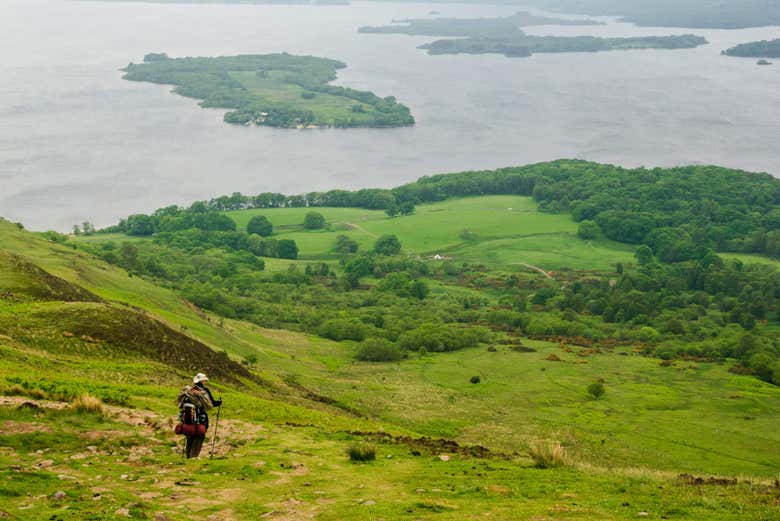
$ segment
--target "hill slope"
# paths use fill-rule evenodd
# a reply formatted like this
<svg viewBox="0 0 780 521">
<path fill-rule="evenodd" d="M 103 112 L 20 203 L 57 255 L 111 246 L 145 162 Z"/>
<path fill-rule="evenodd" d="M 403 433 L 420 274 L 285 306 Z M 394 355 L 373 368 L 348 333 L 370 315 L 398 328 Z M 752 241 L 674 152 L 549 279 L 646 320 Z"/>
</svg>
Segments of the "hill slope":
<svg viewBox="0 0 780 521">
<path fill-rule="evenodd" d="M 728 374 L 716 364 L 684 362 L 665 368 L 623 346 L 599 351 L 523 339 L 533 353 L 495 345 L 382 365 L 352 362 L 353 346 L 288 331 L 267 330 L 241 321 L 221 320 L 195 308 L 174 293 L 85 254 L 0 222 L 0 388 L 18 398 L 0 397 L 0 514 L 15 519 L 151 518 L 163 512 L 166 519 L 256 519 L 260 514 L 272 519 L 477 519 L 488 513 L 500 519 L 565 516 L 574 519 L 633 519 L 643 511 L 651 518 L 706 519 L 769 519 L 778 513 L 777 490 L 771 482 L 778 466 L 776 429 L 780 391 L 751 377 Z M 176 356 L 215 366 L 214 386 L 226 401 L 216 459 L 182 463 L 171 431 L 172 399 L 193 369 L 178 362 Z M 528 446 L 554 446 L 559 441 L 573 462 L 561 468 L 536 469 Z M 86 392 L 118 405 L 99 416 L 66 409 L 56 400 L 71 400 Z M 360 440 L 376 446 L 379 460 L 365 464 L 350 463 L 344 452 Z M 676 477 L 681 472 L 751 476 L 702 484 L 693 477 Z M 583 389 L 598 378 L 603 378 L 608 392 L 602 400 L 589 400 Z M 248 369 L 234 360 L 255 354 L 257 365 Z M 482 375 L 482 384 L 468 383 L 472 375 Z M 16 408 L 30 399 L 39 407 Z M 225 349 L 234 361 L 215 352 Z"/>
</svg>

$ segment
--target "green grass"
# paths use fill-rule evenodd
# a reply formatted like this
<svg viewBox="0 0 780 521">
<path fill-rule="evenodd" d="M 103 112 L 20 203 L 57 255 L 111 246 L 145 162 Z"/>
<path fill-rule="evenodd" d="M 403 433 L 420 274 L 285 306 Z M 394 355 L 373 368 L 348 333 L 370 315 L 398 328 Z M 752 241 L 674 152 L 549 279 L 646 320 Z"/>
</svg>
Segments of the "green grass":
<svg viewBox="0 0 780 521">
<path fill-rule="evenodd" d="M 771 504 L 771 493 L 764 486 L 704 487 L 684 486 L 650 475 L 627 476 L 612 472 L 592 474 L 574 469 L 538 470 L 529 465 L 497 460 L 472 460 L 454 455 L 447 462 L 428 452 L 415 457 L 404 445 L 377 445 L 377 461 L 358 465 L 350 462 L 345 451 L 356 440 L 346 435 L 324 435 L 316 429 L 282 426 L 268 430 L 265 426 L 230 420 L 223 425 L 240 442 L 234 447 L 220 446 L 224 459 L 181 462 L 172 436 L 140 427 L 135 429 L 151 438 L 144 448 L 115 446 L 113 454 L 104 444 L 87 450 L 88 440 L 68 439 L 74 463 L 50 453 L 25 453 L 11 458 L 6 452 L 0 453 L 0 506 L 14 513 L 24 512 L 24 519 L 105 519 L 114 517 L 118 509 L 127 508 L 132 518 L 150 518 L 162 512 L 170 520 L 202 519 L 214 514 L 217 519 L 255 519 L 265 514 L 281 519 L 360 520 L 377 519 L 438 519 L 447 520 L 480 519 L 487 513 L 498 519 L 517 520 L 541 517 L 611 520 L 636 518 L 638 512 L 649 512 L 654 518 L 691 519 L 769 519 L 777 511 Z M 36 419 L 40 423 L 53 426 L 48 420 Z M 39 468 L 48 458 L 51 466 Z"/>
<path fill-rule="evenodd" d="M 429 256 L 438 254 L 449 257 L 456 262 L 486 263 L 495 268 L 516 268 L 524 263 L 536 265 L 548 270 L 568 268 L 608 270 L 618 262 L 633 261 L 633 248 L 608 240 L 586 241 L 576 236 L 577 224 L 567 215 L 538 212 L 533 198 L 520 196 L 487 196 L 451 200 L 441 203 L 418 206 L 415 215 L 389 218 L 383 212 L 351 208 L 314 208 L 254 209 L 227 213 L 243 229 L 253 215 L 266 215 L 276 228 L 274 233 L 280 238 L 294 239 L 298 245 L 301 260 L 325 260 L 336 258 L 333 250 L 337 234 L 345 234 L 357 241 L 363 251 L 371 249 L 376 238 L 384 234 L 394 234 L 398 236 L 406 253 Z M 328 230 L 304 231 L 302 225 L 305 214 L 311 211 L 321 212 L 330 226 Z M 472 234 L 473 240 L 465 240 L 460 236 L 465 229 Z"/>
<path fill-rule="evenodd" d="M 105 304 L 0 299 L 0 395 L 70 400 L 86 392 L 112 404 L 107 417 L 52 411 L 20 411 L 0 405 L 0 511 L 25 519 L 109 519 L 125 507 L 133 518 L 151 518 L 163 511 L 169 520 L 216 518 L 247 520 L 272 512 L 271 519 L 367 520 L 372 519 L 483 519 L 488 512 L 493 519 L 636 519 L 640 511 L 652 519 L 770 520 L 778 517 L 777 490 L 770 486 L 780 467 L 779 443 L 780 389 L 753 378 L 728 373 L 725 365 L 679 361 L 667 368 L 624 347 L 580 357 L 581 349 L 522 339 L 537 352 L 519 353 L 501 345 L 426 356 L 391 364 L 356 363 L 353 345 L 287 331 L 268 330 L 238 320 L 219 321 L 193 308 L 175 294 L 75 250 L 48 242 L 0 221 L 0 249 L 22 254 L 32 263 L 109 301 Z M 79 313 L 99 326 L 103 310 L 112 317 L 126 308 L 121 301 L 136 307 L 220 351 L 227 350 L 235 360 L 256 354 L 254 372 L 265 383 L 243 387 L 214 379 L 212 386 L 225 400 L 217 459 L 181 463 L 179 439 L 172 434 L 175 394 L 191 375 L 148 354 L 141 357 L 127 344 L 98 343 L 62 334 L 79 327 Z M 563 239 L 573 236 L 573 222 L 533 211 L 527 198 L 466 199 L 419 208 L 417 215 L 389 220 L 380 212 L 322 208 L 328 220 L 360 224 L 354 234 L 378 234 L 407 219 L 412 224 L 398 227 L 400 238 L 421 253 L 450 247 L 454 257 L 470 254 L 489 260 L 491 242 L 504 241 L 521 243 L 499 263 L 506 267 L 545 252 L 540 242 L 531 248 L 534 229 Z M 478 459 L 438 447 L 418 446 L 354 432 L 451 438 L 464 445 L 480 444 L 509 458 Z M 535 442 L 560 442 L 573 462 L 570 467 L 536 469 L 527 448 Z M 0 283 L 28 292 L 42 276 L 31 270 L 6 270 Z M 741 476 L 738 485 L 684 485 L 675 478 L 680 474 Z M 467 215 L 483 247 L 458 245 L 456 213 Z M 376 447 L 376 461 L 358 464 L 349 461 L 348 448 L 365 442 Z M 288 209 L 269 212 L 270 219 L 294 226 L 307 210 Z M 588 398 L 586 387 L 602 378 L 607 392 L 599 401 Z M 551 269 L 565 258 L 563 249 L 535 261 Z M 283 231 L 279 234 L 334 237 L 338 232 Z M 599 268 L 597 256 L 582 256 L 582 266 Z M 525 244 L 513 231 L 529 222 Z M 436 217 L 427 229 L 417 229 L 425 215 Z M 272 261 L 268 269 L 283 269 L 290 261 Z M 512 235 L 503 235 L 504 222 L 511 222 Z M 163 338 L 150 338 L 150 345 L 166 345 Z M 564 362 L 544 360 L 556 353 Z M 606 242 L 598 247 L 620 251 Z"/>
</svg>

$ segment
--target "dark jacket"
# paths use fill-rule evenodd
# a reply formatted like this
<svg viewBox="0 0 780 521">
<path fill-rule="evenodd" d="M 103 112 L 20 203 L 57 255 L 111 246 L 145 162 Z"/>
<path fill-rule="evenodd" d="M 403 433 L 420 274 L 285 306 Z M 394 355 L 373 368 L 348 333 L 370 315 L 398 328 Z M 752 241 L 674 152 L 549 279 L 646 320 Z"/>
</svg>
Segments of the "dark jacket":
<svg viewBox="0 0 780 521">
<path fill-rule="evenodd" d="M 202 382 L 197 383 L 193 386 L 206 393 L 214 406 L 218 407 L 222 405 L 222 400 L 218 400 L 214 398 L 209 388 L 205 386 Z M 205 425 L 207 430 L 209 426 L 209 419 L 208 414 L 206 410 L 198 407 L 197 412 L 199 417 L 198 422 Z"/>
</svg>

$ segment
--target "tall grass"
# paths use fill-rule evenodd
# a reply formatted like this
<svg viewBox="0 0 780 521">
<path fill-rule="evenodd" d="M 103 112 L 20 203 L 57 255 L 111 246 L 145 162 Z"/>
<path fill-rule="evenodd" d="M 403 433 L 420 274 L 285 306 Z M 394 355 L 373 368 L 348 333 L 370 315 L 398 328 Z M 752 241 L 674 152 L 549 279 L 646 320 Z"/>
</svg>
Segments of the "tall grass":
<svg viewBox="0 0 780 521">
<path fill-rule="evenodd" d="M 72 401 L 70 405 L 70 409 L 77 413 L 90 414 L 96 414 L 105 415 L 106 411 L 105 404 L 98 398 L 88 394 L 83 394 Z"/>
<path fill-rule="evenodd" d="M 571 460 L 567 454 L 565 449 L 559 442 L 543 441 L 540 441 L 529 444 L 529 454 L 534 462 L 534 466 L 542 469 L 568 466 L 571 464 Z"/>
<path fill-rule="evenodd" d="M 352 444 L 348 450 L 348 454 L 351 461 L 360 462 L 372 461 L 376 459 L 376 451 L 373 446 L 366 444 Z"/>
</svg>

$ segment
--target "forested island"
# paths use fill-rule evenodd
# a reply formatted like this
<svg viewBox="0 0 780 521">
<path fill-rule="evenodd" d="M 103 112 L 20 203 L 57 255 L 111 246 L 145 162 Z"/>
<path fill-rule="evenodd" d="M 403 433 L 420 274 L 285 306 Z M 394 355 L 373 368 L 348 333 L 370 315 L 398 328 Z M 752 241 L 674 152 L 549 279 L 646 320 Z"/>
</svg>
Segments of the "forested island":
<svg viewBox="0 0 780 521">
<path fill-rule="evenodd" d="M 519 26 L 552 23 L 550 19 L 521 12 L 509 17 L 466 19 L 448 18 L 402 20 L 389 26 L 371 27 L 360 27 L 359 32 L 374 34 L 402 34 L 449 37 L 419 46 L 434 55 L 467 53 L 472 54 L 498 53 L 510 57 L 528 57 L 535 53 L 591 52 L 614 50 L 651 49 L 674 49 L 693 48 L 708 43 L 705 38 L 690 34 L 683 35 L 618 38 L 608 38 L 588 36 L 531 36 L 521 30 Z M 580 25 L 589 21 L 559 20 L 564 23 Z"/>
<path fill-rule="evenodd" d="M 643 26 L 733 29 L 773 25 L 780 25 L 780 3 L 776 0 L 528 0 L 525 4 L 561 12 L 584 14 L 596 16 L 622 16 L 624 20 Z"/>
<path fill-rule="evenodd" d="M 200 105 L 205 108 L 232 109 L 223 116 L 227 123 L 246 125 L 260 125 L 289 128 L 344 127 L 395 127 L 415 124 L 409 108 L 399 103 L 392 96 L 382 98 L 372 93 L 328 84 L 336 78 L 337 70 L 346 67 L 344 63 L 334 60 L 308 56 L 294 56 L 289 54 L 247 55 L 224 57 L 169 58 L 165 53 L 153 53 L 146 55 L 142 64 L 131 63 L 124 70 L 126 80 L 175 85 L 174 93 L 201 100 Z"/>
<path fill-rule="evenodd" d="M 740 44 L 736 46 L 723 51 L 724 55 L 739 57 L 766 58 L 780 58 L 780 39 L 776 39 L 769 41 L 765 40 Z"/>
<path fill-rule="evenodd" d="M 601 22 L 590 20 L 579 20 L 560 18 L 556 18 L 534 15 L 528 12 L 519 12 L 511 16 L 491 18 L 476 18 L 472 19 L 458 18 L 442 18 L 393 20 L 392 25 L 382 26 L 365 26 L 359 28 L 359 32 L 377 34 L 402 34 L 428 36 L 445 36 L 450 37 L 503 36 L 517 33 L 519 27 L 525 26 L 548 25 L 602 25 Z"/>
<path fill-rule="evenodd" d="M 568 37 L 519 35 L 514 37 L 449 39 L 439 40 L 420 46 L 421 49 L 426 49 L 429 54 L 481 54 L 492 53 L 503 54 L 508 57 L 527 57 L 537 53 L 595 52 L 617 50 L 660 49 L 680 49 L 693 48 L 708 43 L 705 38 L 693 35 L 635 37 L 623 38 L 606 38 L 587 36 Z"/>
</svg>

